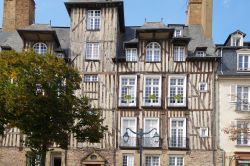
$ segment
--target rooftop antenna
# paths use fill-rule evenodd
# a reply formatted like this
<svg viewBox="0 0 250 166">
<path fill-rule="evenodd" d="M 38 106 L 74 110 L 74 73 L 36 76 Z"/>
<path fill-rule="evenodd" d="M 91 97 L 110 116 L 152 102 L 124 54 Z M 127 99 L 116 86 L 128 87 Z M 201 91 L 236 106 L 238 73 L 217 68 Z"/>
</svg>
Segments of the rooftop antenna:
<svg viewBox="0 0 250 166">
<path fill-rule="evenodd" d="M 163 22 L 163 20 L 165 19 L 161 18 L 161 22 Z"/>
<path fill-rule="evenodd" d="M 50 19 L 49 25 L 51 26 L 52 22 Z"/>
<path fill-rule="evenodd" d="M 147 19 L 145 17 L 145 22 L 147 22 Z"/>
</svg>

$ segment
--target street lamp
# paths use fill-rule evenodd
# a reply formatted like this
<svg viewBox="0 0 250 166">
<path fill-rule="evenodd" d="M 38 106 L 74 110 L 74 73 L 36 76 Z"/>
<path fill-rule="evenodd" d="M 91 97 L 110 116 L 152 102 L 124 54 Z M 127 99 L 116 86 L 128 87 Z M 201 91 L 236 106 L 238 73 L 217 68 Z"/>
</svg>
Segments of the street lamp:
<svg viewBox="0 0 250 166">
<path fill-rule="evenodd" d="M 140 140 L 139 143 L 140 159 L 140 166 L 142 166 L 142 140 L 143 136 L 149 134 L 155 130 L 155 132 L 152 138 L 153 138 L 153 139 L 155 143 L 159 143 L 159 133 L 158 135 L 157 130 L 158 129 L 154 128 L 147 132 L 143 132 L 143 129 L 140 129 L 139 132 L 136 132 L 130 129 L 131 128 L 126 128 L 126 131 L 123 136 L 123 140 L 126 144 L 129 141 L 130 137 L 128 133 L 128 130 L 132 132 L 134 134 L 138 136 Z"/>
</svg>

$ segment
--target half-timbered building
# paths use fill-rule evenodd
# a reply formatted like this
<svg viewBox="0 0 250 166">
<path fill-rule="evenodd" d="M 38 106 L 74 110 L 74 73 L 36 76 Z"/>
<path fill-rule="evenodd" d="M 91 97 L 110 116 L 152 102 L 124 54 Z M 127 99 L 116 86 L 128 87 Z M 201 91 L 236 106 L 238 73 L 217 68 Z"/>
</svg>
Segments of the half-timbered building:
<svg viewBox="0 0 250 166">
<path fill-rule="evenodd" d="M 47 160 L 48 165 L 88 166 L 137 166 L 141 163 L 146 166 L 216 166 L 220 161 L 220 154 L 217 149 L 215 140 L 216 136 L 215 111 L 215 82 L 218 56 L 215 52 L 215 46 L 212 41 L 212 0 L 188 0 L 187 24 L 166 24 L 162 22 L 146 22 L 141 26 L 125 26 L 124 19 L 124 5 L 122 0 L 68 0 L 65 4 L 70 17 L 70 28 L 61 28 L 35 24 L 20 28 L 16 26 L 17 32 L 0 32 L 0 43 L 3 49 L 15 49 L 18 44 L 18 51 L 32 48 L 39 53 L 50 52 L 68 58 L 79 71 L 82 77 L 81 89 L 75 93 L 79 96 L 87 96 L 90 100 L 93 107 L 99 108 L 104 119 L 104 125 L 108 125 L 108 130 L 100 143 L 92 144 L 78 142 L 72 135 L 68 149 L 65 151 L 55 147 L 48 153 Z M 12 165 L 19 163 L 23 165 L 37 159 L 24 156 L 30 150 L 21 146 L 18 128 L 7 132 L 2 141 L 0 152 L 4 156 L 0 163 Z M 10 154 L 15 154 L 11 161 L 7 159 Z M 16 40 L 10 38 L 14 34 Z M 137 136 L 143 133 L 143 137 Z M 4 40 L 8 38 L 12 40 Z"/>
</svg>

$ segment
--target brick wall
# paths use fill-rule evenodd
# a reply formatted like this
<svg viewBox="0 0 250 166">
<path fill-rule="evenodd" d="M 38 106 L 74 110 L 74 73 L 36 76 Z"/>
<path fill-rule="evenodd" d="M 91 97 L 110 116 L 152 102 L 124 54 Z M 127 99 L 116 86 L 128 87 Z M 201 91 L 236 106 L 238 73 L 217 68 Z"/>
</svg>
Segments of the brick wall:
<svg viewBox="0 0 250 166">
<path fill-rule="evenodd" d="M 4 0 L 4 7 L 3 26 L 3 32 L 12 32 L 16 29 L 24 28 L 25 27 L 32 24 L 34 22 L 35 14 L 35 4 L 34 0 Z"/>
</svg>

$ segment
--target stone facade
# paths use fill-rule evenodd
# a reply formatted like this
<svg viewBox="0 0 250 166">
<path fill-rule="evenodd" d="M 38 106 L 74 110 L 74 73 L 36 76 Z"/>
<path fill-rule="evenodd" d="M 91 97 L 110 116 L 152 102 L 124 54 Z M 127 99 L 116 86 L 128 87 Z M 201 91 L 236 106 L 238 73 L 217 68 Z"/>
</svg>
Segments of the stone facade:
<svg viewBox="0 0 250 166">
<path fill-rule="evenodd" d="M 188 14 L 187 20 L 187 24 L 192 25 L 198 24 L 202 25 L 204 32 L 205 36 L 208 38 L 212 38 L 212 17 L 213 11 L 212 13 L 213 4 L 213 0 L 190 0 L 189 3 L 187 14 Z"/>
<path fill-rule="evenodd" d="M 3 27 L 2 31 L 5 32 L 12 32 L 17 29 L 23 28 L 32 24 L 33 22 L 34 24 L 35 14 L 35 4 L 34 0 L 4 0 L 4 6 L 3 23 Z"/>
</svg>

